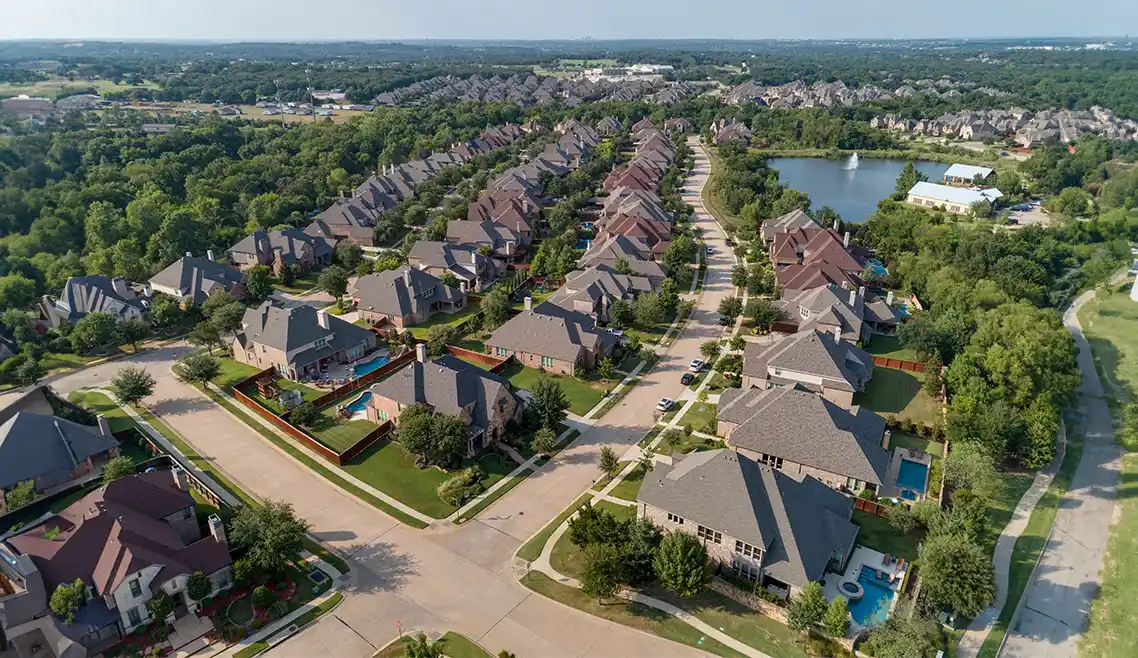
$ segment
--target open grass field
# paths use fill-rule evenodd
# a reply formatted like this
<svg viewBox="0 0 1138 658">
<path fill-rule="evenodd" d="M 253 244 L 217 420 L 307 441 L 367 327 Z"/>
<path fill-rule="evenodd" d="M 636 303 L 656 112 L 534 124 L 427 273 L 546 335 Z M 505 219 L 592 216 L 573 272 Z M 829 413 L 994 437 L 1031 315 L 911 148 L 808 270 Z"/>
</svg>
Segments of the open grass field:
<svg viewBox="0 0 1138 658">
<path fill-rule="evenodd" d="M 5 98 L 22 94 L 35 97 L 40 96 L 53 99 L 86 92 L 93 87 L 99 94 L 127 91 L 133 89 L 157 89 L 158 85 L 147 80 L 142 85 L 121 85 L 109 80 L 87 80 L 80 78 L 72 81 L 64 77 L 57 77 L 46 81 L 22 84 L 0 83 L 0 96 Z"/>
<path fill-rule="evenodd" d="M 1097 370 L 1104 381 L 1104 388 L 1120 400 L 1133 401 L 1138 390 L 1138 304 L 1129 298 L 1130 283 L 1112 290 L 1111 294 L 1102 294 L 1082 307 L 1079 313 L 1079 319 L 1092 350 Z"/>
<path fill-rule="evenodd" d="M 606 386 L 599 382 L 581 381 L 572 377 L 542 373 L 538 370 L 520 365 L 515 361 L 502 373 L 516 389 L 530 390 L 540 376 L 549 376 L 560 385 L 570 404 L 569 410 L 574 414 L 583 415 L 593 408 L 604 396 L 607 388 L 615 386 L 614 382 Z"/>
<path fill-rule="evenodd" d="M 900 418 L 907 419 L 927 424 L 936 424 L 941 416 L 939 401 L 931 397 L 923 391 L 923 375 L 889 368 L 878 367 L 873 370 L 873 375 L 865 391 L 854 394 L 854 404 L 861 405 L 880 414 L 892 414 Z"/>
<path fill-rule="evenodd" d="M 335 110 L 331 117 L 295 115 L 263 115 L 263 109 L 250 105 L 235 105 L 243 114 L 235 116 L 227 116 L 228 119 L 249 120 L 288 124 L 321 122 L 330 120 L 335 123 L 345 123 L 356 117 L 363 116 L 369 113 L 361 111 L 353 111 Z M 215 112 L 219 108 L 211 104 L 195 103 L 143 103 L 127 106 L 131 109 L 135 109 L 156 114 L 174 116 L 193 113 L 208 114 Z"/>
</svg>

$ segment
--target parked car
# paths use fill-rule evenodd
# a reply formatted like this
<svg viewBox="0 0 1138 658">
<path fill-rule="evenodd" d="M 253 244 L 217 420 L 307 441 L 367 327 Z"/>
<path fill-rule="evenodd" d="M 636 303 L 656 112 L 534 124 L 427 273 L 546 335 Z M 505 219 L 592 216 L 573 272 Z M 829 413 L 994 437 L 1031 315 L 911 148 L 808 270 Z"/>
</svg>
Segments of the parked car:
<svg viewBox="0 0 1138 658">
<path fill-rule="evenodd" d="M 730 323 L 729 319 L 725 316 L 722 316 L 722 315 L 718 317 L 718 324 L 722 326 L 726 326 Z"/>
<path fill-rule="evenodd" d="M 735 246 L 735 243 L 732 237 L 727 237 L 725 240 L 726 245 L 729 246 Z"/>
<path fill-rule="evenodd" d="M 663 397 L 665 398 L 661 398 L 657 405 L 657 410 L 665 412 L 669 410 L 675 403 L 675 401 L 669 398 Z"/>
<path fill-rule="evenodd" d="M 690 384 L 695 379 L 695 375 L 691 373 L 684 373 L 681 378 L 681 383 L 686 386 Z"/>
<path fill-rule="evenodd" d="M 705 364 L 703 360 L 699 359 L 695 359 L 690 363 L 689 368 L 692 372 L 697 373 L 701 371 Z"/>
<path fill-rule="evenodd" d="M 713 248 L 709 246 L 706 249 L 706 253 L 709 255 L 713 254 L 714 252 Z"/>
<path fill-rule="evenodd" d="M 621 338 L 624 334 L 623 330 L 617 328 L 611 327 L 606 327 L 605 330 L 614 335 Z"/>
<path fill-rule="evenodd" d="M 1011 206 L 1011 210 L 1016 211 L 1028 211 L 1032 209 L 1031 203 L 1022 203 Z"/>
</svg>

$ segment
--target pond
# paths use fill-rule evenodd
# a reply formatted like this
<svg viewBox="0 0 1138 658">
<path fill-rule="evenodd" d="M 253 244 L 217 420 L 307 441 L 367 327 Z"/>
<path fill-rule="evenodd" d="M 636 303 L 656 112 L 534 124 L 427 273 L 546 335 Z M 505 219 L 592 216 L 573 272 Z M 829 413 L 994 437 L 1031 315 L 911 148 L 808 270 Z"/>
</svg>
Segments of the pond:
<svg viewBox="0 0 1138 658">
<path fill-rule="evenodd" d="M 811 208 L 815 210 L 827 205 L 836 210 L 846 222 L 864 222 L 876 209 L 878 202 L 895 191 L 896 179 L 906 164 L 906 160 L 860 158 L 855 170 L 850 168 L 850 158 L 835 160 L 820 158 L 774 158 L 767 161 L 770 166 L 779 170 L 780 182 L 808 194 L 811 200 Z M 939 181 L 949 165 L 943 163 L 914 161 L 916 168 L 929 176 L 929 181 Z"/>
</svg>

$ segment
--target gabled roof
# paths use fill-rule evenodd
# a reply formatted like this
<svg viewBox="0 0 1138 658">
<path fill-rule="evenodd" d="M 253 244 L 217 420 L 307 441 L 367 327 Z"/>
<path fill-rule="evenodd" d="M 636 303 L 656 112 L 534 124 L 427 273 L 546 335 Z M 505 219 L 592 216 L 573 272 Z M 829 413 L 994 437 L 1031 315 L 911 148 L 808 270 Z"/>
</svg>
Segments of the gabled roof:
<svg viewBox="0 0 1138 658">
<path fill-rule="evenodd" d="M 196 571 L 210 574 L 232 563 L 227 545 L 208 535 L 188 545 L 183 543 L 170 525 L 163 518 L 194 505 L 194 500 L 190 494 L 177 488 L 169 471 L 157 471 L 118 479 L 85 496 L 58 514 L 33 527 L 25 529 L 7 540 L 14 549 L 30 557 L 43 576 L 45 588 L 49 593 L 62 583 L 71 582 L 78 578 L 93 586 L 99 595 L 108 594 L 124 582 L 127 576 L 149 566 L 162 566 L 155 586 L 179 575 L 188 575 Z M 44 530 L 57 527 L 61 532 L 53 539 L 45 539 Z"/>
<path fill-rule="evenodd" d="M 944 180 L 955 178 L 961 178 L 969 180 L 973 180 L 977 174 L 983 178 L 987 178 L 995 171 L 991 168 L 964 164 L 954 163 L 947 169 L 943 175 Z"/>
<path fill-rule="evenodd" d="M 575 363 L 584 350 L 594 350 L 613 340 L 612 335 L 596 329 L 593 319 L 584 314 L 565 310 L 547 302 L 540 305 L 533 311 L 525 311 L 509 320 L 496 330 L 485 342 L 488 346 L 544 356 Z"/>
<path fill-rule="evenodd" d="M 915 184 L 907 194 L 932 199 L 939 201 L 967 206 L 978 201 L 984 201 L 991 203 L 1003 196 L 1002 192 L 995 188 L 991 188 L 979 190 L 963 187 L 955 187 L 933 183 L 926 181 L 922 181 Z"/>
<path fill-rule="evenodd" d="M 845 409 L 816 394 L 792 388 L 766 388 L 731 393 L 726 402 L 721 398 L 717 419 L 738 424 L 727 439 L 731 446 L 758 453 L 772 455 L 832 473 L 879 485 L 885 482 L 891 453 L 881 445 L 885 428 L 885 419 L 872 412 L 857 406 Z"/>
<path fill-rule="evenodd" d="M 418 241 L 413 246 L 408 256 L 408 260 L 420 268 L 431 267 L 447 269 L 461 279 L 469 281 L 479 277 L 489 266 L 488 258 L 477 253 L 477 248 L 469 245 L 454 245 L 449 243 L 436 241 Z"/>
<path fill-rule="evenodd" d="M 636 500 L 682 517 L 686 522 L 704 526 L 765 550 L 763 566 L 771 576 L 797 587 L 822 579 L 832 555 L 847 555 L 851 549 L 859 530 L 850 520 L 854 502 L 811 476 L 800 481 L 728 449 L 690 453 L 671 465 L 658 463 L 647 475 Z"/>
<path fill-rule="evenodd" d="M 196 303 L 203 303 L 217 288 L 230 293 L 235 286 L 244 282 L 244 274 L 234 268 L 214 262 L 206 258 L 187 256 L 177 261 L 151 278 L 150 284 L 181 291 L 182 295 L 189 298 Z"/>
<path fill-rule="evenodd" d="M 631 299 L 638 292 L 652 289 L 647 279 L 620 274 L 609 268 L 598 268 L 594 267 L 583 271 L 578 270 L 568 273 L 566 283 L 544 302 L 570 311 L 575 310 L 592 314 L 598 305 L 602 308 L 609 308 L 614 301 Z"/>
<path fill-rule="evenodd" d="M 449 355 L 445 355 L 425 363 L 414 361 L 371 387 L 373 406 L 375 398 L 387 398 L 404 405 L 410 405 L 418 403 L 429 405 L 435 412 L 466 417 L 471 425 L 485 429 L 495 416 L 504 412 L 505 408 L 499 408 L 499 401 L 513 397 L 508 380 Z"/>
<path fill-rule="evenodd" d="M 111 437 L 101 435 L 97 428 L 87 427 L 52 415 L 19 410 L 0 425 L 0 489 L 6 489 L 22 481 L 62 471 L 71 471 L 90 456 L 105 453 L 118 446 L 119 442 Z"/>
<path fill-rule="evenodd" d="M 864 282 L 857 274 L 844 270 L 832 263 L 824 262 L 810 265 L 800 265 L 796 264 L 783 266 L 776 270 L 776 277 L 780 290 L 790 292 L 798 291 L 833 285 L 856 289 L 861 287 Z"/>
<path fill-rule="evenodd" d="M 127 308 L 134 308 L 140 311 L 145 310 L 144 300 L 138 297 L 122 277 L 111 278 L 104 275 L 90 275 L 81 277 L 70 277 L 55 304 L 56 311 L 65 319 L 72 323 L 88 313 L 101 312 L 110 312 L 114 315 L 122 315 Z"/>
<path fill-rule="evenodd" d="M 454 220 L 447 223 L 447 242 L 466 245 L 490 246 L 494 251 L 504 255 L 511 255 L 516 252 L 521 245 L 523 236 L 518 233 L 512 228 L 491 220 L 475 221 Z"/>
<path fill-rule="evenodd" d="M 801 209 L 796 209 L 777 218 L 763 221 L 761 230 L 764 240 L 772 241 L 777 234 L 784 233 L 795 229 L 806 228 L 822 228 L 810 215 Z"/>
<path fill-rule="evenodd" d="M 868 377 L 874 366 L 872 356 L 867 352 L 844 340 L 836 340 L 833 335 L 815 330 L 809 330 L 766 344 L 748 342 L 744 350 L 743 375 L 765 379 L 772 378 L 768 369 L 791 371 L 820 378 L 826 387 L 852 392 L 857 390 L 858 382 Z M 780 383 L 792 375 L 772 376 Z"/>
<path fill-rule="evenodd" d="M 289 308 L 268 300 L 258 307 L 247 310 L 242 320 L 243 331 L 236 337 L 244 344 L 255 344 L 268 346 L 288 353 L 297 350 L 322 338 L 328 340 L 326 350 L 331 354 L 367 341 L 373 334 L 367 329 L 355 325 L 329 313 L 325 313 L 328 323 L 328 328 L 321 327 L 317 309 L 306 304 Z M 295 363 L 306 363 L 303 351 L 292 358 Z"/>
<path fill-rule="evenodd" d="M 773 249 L 774 258 L 776 265 L 798 262 L 804 265 L 814 265 L 824 263 L 830 263 L 847 272 L 860 272 L 865 266 L 845 248 L 842 237 L 832 229 L 810 228 L 799 228 L 776 234 Z"/>
<path fill-rule="evenodd" d="M 266 254 L 271 255 L 277 248 L 281 251 L 283 263 L 299 263 L 305 250 L 311 250 L 314 258 L 318 259 L 329 256 L 333 253 L 333 247 L 327 238 L 311 235 L 295 229 L 284 229 L 267 232 L 258 230 L 245 237 L 229 249 L 230 253 L 257 255 Z"/>
<path fill-rule="evenodd" d="M 405 266 L 399 269 L 375 273 L 357 278 L 350 295 L 358 300 L 358 309 L 395 316 L 405 316 L 415 311 L 415 299 L 420 300 L 420 304 L 428 305 L 437 301 L 454 302 L 464 298 L 463 293 L 442 283 L 440 279 L 424 271 Z"/>
</svg>

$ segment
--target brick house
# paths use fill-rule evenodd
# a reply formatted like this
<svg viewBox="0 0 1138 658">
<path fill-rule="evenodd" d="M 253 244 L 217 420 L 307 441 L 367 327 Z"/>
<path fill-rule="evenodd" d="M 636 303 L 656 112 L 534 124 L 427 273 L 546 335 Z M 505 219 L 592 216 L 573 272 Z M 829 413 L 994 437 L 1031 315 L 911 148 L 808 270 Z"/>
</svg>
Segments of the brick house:
<svg viewBox="0 0 1138 658">
<path fill-rule="evenodd" d="M 397 327 L 402 328 L 425 321 L 436 313 L 453 313 L 465 308 L 467 299 L 464 283 L 457 289 L 446 285 L 438 278 L 424 271 L 406 266 L 400 269 L 370 274 L 357 279 L 349 292 L 361 318 L 373 323 L 382 320 L 387 320 Z"/>
<path fill-rule="evenodd" d="M 610 354 L 617 341 L 614 335 L 596 328 L 594 319 L 580 312 L 564 310 L 547 302 L 532 311 L 528 297 L 525 310 L 499 327 L 485 342 L 489 353 L 500 358 L 513 357 L 522 365 L 564 375 L 575 375 L 579 369 L 592 370 L 597 362 Z"/>
<path fill-rule="evenodd" d="M 335 240 L 319 236 L 310 235 L 296 229 L 269 231 L 255 231 L 231 247 L 227 252 L 230 263 L 239 269 L 246 270 L 256 266 L 268 266 L 278 277 L 286 265 L 294 265 L 304 272 L 331 264 L 333 258 Z"/>
<path fill-rule="evenodd" d="M 835 335 L 816 330 L 809 330 L 763 344 L 749 341 L 745 346 L 742 373 L 742 389 L 793 386 L 820 394 L 828 400 L 847 408 L 852 406 L 854 393 L 864 390 L 872 375 L 875 366 L 869 353 Z"/>
<path fill-rule="evenodd" d="M 316 378 L 325 372 L 330 363 L 349 363 L 357 360 L 376 348 L 376 333 L 304 304 L 290 309 L 267 300 L 257 308 L 247 310 L 242 320 L 242 328 L 234 337 L 231 344 L 233 356 L 238 361 L 263 370 L 274 366 L 280 376 L 295 380 Z"/>
</svg>

